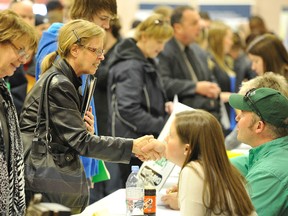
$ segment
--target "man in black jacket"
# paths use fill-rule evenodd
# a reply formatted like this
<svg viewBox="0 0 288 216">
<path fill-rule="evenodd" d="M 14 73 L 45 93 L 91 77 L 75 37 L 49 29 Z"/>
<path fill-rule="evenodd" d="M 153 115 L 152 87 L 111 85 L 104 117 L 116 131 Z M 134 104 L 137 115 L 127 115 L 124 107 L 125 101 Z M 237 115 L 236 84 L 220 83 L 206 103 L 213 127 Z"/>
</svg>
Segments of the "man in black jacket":
<svg viewBox="0 0 288 216">
<path fill-rule="evenodd" d="M 171 24 L 174 29 L 174 36 L 166 45 L 159 57 L 160 63 L 160 71 L 163 79 L 164 85 L 168 97 L 171 101 L 175 95 L 178 95 L 179 101 L 189 106 L 206 110 L 210 112 L 220 119 L 220 110 L 219 95 L 221 90 L 214 81 L 214 77 L 208 69 L 207 64 L 200 54 L 198 49 L 196 49 L 191 45 L 196 39 L 200 31 L 200 23 L 199 25 L 200 17 L 198 12 L 189 6 L 180 6 L 174 10 L 171 19 Z"/>
</svg>

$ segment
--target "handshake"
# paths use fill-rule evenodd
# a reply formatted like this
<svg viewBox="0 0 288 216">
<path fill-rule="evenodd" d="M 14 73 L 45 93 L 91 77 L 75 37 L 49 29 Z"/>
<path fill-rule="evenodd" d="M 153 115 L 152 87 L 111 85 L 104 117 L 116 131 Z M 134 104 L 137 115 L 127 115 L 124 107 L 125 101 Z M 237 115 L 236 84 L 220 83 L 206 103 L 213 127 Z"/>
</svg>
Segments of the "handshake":
<svg viewBox="0 0 288 216">
<path fill-rule="evenodd" d="M 134 153 L 139 159 L 143 161 L 152 160 L 158 160 L 165 156 L 165 145 L 164 143 L 157 140 L 151 135 L 147 135 L 133 140 L 133 144 L 132 153 Z"/>
</svg>

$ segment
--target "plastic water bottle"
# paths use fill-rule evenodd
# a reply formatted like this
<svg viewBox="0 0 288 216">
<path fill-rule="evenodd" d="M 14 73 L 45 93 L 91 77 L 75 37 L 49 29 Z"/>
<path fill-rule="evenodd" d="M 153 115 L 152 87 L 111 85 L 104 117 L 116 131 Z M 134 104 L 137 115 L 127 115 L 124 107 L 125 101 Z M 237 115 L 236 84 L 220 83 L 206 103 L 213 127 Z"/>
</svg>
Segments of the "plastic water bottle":
<svg viewBox="0 0 288 216">
<path fill-rule="evenodd" d="M 137 174 L 139 170 L 139 166 L 132 166 L 131 168 L 131 172 L 126 182 L 126 215 L 129 216 L 137 216 L 144 215 L 143 207 L 144 201 L 144 184 L 142 179 L 137 177 Z"/>
</svg>

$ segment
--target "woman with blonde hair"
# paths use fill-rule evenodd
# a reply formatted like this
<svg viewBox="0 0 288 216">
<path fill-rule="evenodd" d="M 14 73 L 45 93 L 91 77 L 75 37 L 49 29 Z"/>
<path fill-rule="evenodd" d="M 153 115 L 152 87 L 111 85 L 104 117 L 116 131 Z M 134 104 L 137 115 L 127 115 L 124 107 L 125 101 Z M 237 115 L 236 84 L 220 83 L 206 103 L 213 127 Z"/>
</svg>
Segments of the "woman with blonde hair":
<svg viewBox="0 0 288 216">
<path fill-rule="evenodd" d="M 85 113 L 84 120 L 81 111 L 81 106 L 83 98 L 79 89 L 81 85 L 81 75 L 85 74 L 94 75 L 100 63 L 104 58 L 104 53 L 103 46 L 105 33 L 103 29 L 97 25 L 91 22 L 79 19 L 71 21 L 63 26 L 60 30 L 59 34 L 57 51 L 50 54 L 45 57 L 42 63 L 43 74 L 39 80 L 27 95 L 21 115 L 21 130 L 24 141 L 25 150 L 31 148 L 27 161 L 34 161 L 34 163 L 29 165 L 33 167 L 39 164 L 48 164 L 50 167 L 37 167 L 36 171 L 52 172 L 51 179 L 43 178 L 33 179 L 33 176 L 26 175 L 26 195 L 28 200 L 32 197 L 34 193 L 41 193 L 44 202 L 53 202 L 62 204 L 70 208 L 72 214 L 78 213 L 84 210 L 88 202 L 89 195 L 88 190 L 88 182 L 81 162 L 79 156 L 91 157 L 109 161 L 128 163 L 133 153 L 144 159 L 153 159 L 160 158 L 164 148 L 159 142 L 153 141 L 152 136 L 147 136 L 133 140 L 129 139 L 98 136 L 94 134 L 94 120 L 91 110 Z M 48 87 L 48 96 L 49 106 L 44 109 L 44 113 L 49 115 L 49 143 L 45 145 L 41 142 L 36 142 L 37 145 L 31 145 L 36 126 L 39 126 L 39 138 L 45 139 L 47 127 L 46 116 L 42 113 L 40 120 L 40 125 L 36 124 L 38 120 L 38 110 L 42 87 L 50 77 L 52 72 L 54 75 Z M 148 143 L 152 151 L 144 152 L 143 147 Z M 153 150 L 157 145 L 161 149 Z M 156 153 L 155 158 L 152 152 Z M 56 59 L 58 52 L 59 58 Z M 150 141 L 153 143 L 151 147 Z"/>
<path fill-rule="evenodd" d="M 209 63 L 211 69 L 216 78 L 218 83 L 221 90 L 220 97 L 225 106 L 222 107 L 222 113 L 221 111 L 222 117 L 226 115 L 229 119 L 229 122 L 224 123 L 224 121 L 222 121 L 225 130 L 225 134 L 232 130 L 236 126 L 235 118 L 235 114 L 234 110 L 230 107 L 228 103 L 228 99 L 231 93 L 235 92 L 236 88 L 236 74 L 231 68 L 228 64 L 227 59 L 227 55 L 231 49 L 233 42 L 233 33 L 230 27 L 222 22 L 218 21 L 214 21 L 211 25 L 208 32 L 208 51 L 211 57 Z"/>
<path fill-rule="evenodd" d="M 179 176 L 178 193 L 178 203 L 181 216 L 204 215 L 236 215 L 240 216 L 257 215 L 255 211 L 245 187 L 245 180 L 237 170 L 230 162 L 227 155 L 224 144 L 224 138 L 221 126 L 216 118 L 208 112 L 201 110 L 194 110 L 192 111 L 186 111 L 176 114 L 175 118 L 170 128 L 170 132 L 166 139 L 166 158 L 182 168 Z M 161 199 L 169 205 L 169 194 Z"/>
<path fill-rule="evenodd" d="M 31 54 L 35 52 L 38 40 L 36 31 L 19 16 L 15 13 L 9 10 L 5 10 L 0 12 L 0 66 L 0 148 L 0 171 L 1 175 L 0 180 L 1 184 L 0 191 L 0 215 L 24 215 L 25 211 L 24 177 L 23 145 L 21 140 L 20 131 L 16 109 L 7 84 L 3 77 L 12 76 L 18 66 L 27 62 Z"/>
<path fill-rule="evenodd" d="M 165 44 L 173 35 L 173 30 L 171 26 L 161 14 L 153 14 L 137 26 L 134 39 L 130 38 L 125 39 L 116 46 L 111 60 L 108 78 L 108 100 L 109 108 L 108 131 L 114 136 L 130 137 L 135 138 L 147 134 L 151 134 L 157 137 L 162 129 L 171 111 L 171 102 L 166 102 L 166 97 L 158 71 L 156 57 L 163 49 Z M 126 180 L 131 170 L 130 166 L 120 164 L 120 168 L 122 177 L 122 184 L 124 188 Z M 141 161 L 134 157 L 130 163 L 134 165 L 141 165 Z M 167 108 L 168 113 L 164 109 Z"/>
</svg>

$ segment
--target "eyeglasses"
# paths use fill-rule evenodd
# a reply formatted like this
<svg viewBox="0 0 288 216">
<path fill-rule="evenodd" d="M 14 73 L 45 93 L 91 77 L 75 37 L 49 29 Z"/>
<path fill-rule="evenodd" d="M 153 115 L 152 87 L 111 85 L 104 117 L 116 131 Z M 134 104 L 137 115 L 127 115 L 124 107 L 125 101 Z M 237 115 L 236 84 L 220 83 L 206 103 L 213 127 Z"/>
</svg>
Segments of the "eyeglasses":
<svg viewBox="0 0 288 216">
<path fill-rule="evenodd" d="M 80 39 L 76 32 L 77 31 L 73 30 L 72 31 L 76 38 L 77 39 L 76 42 L 79 46 L 81 46 L 86 49 L 92 52 L 96 53 L 97 58 L 98 57 L 101 57 L 105 52 L 105 50 L 97 48 L 93 48 L 88 46 L 86 46 L 82 44 L 81 43 L 81 37 Z"/>
<path fill-rule="evenodd" d="M 96 53 L 97 58 L 98 57 L 101 57 L 103 54 L 104 56 L 105 50 L 98 48 L 94 48 L 80 44 L 79 46 L 81 46 L 90 51 Z"/>
<path fill-rule="evenodd" d="M 244 99 L 248 104 L 255 112 L 261 119 L 263 122 L 264 120 L 262 116 L 261 113 L 254 102 L 251 98 L 251 95 L 255 94 L 256 88 L 253 88 L 251 89 L 245 94 Z"/>
<path fill-rule="evenodd" d="M 12 46 L 16 51 L 19 56 L 19 57 L 23 58 L 21 57 L 25 57 L 25 59 L 29 59 L 30 57 L 30 55 L 26 53 L 25 49 L 23 48 L 17 48 L 15 44 L 13 44 L 10 40 L 8 41 L 11 46 L 12 44 Z"/>
</svg>

